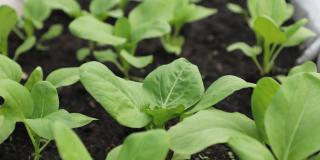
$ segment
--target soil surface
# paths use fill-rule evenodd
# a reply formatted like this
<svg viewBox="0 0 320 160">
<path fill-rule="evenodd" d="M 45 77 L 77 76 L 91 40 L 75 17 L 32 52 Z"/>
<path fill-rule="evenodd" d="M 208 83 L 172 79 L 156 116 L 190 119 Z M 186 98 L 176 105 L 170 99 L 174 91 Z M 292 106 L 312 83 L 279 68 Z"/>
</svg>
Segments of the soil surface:
<svg viewBox="0 0 320 160">
<path fill-rule="evenodd" d="M 205 0 L 201 3 L 205 6 L 216 8 L 220 11 L 217 14 L 192 24 L 187 24 L 183 29 L 182 33 L 186 38 L 187 41 L 183 50 L 182 56 L 198 66 L 201 72 L 206 87 L 223 75 L 235 75 L 251 82 L 256 82 L 260 77 L 256 68 L 252 61 L 240 53 L 228 53 L 225 47 L 234 42 L 243 41 L 254 44 L 254 37 L 252 31 L 249 29 L 245 20 L 242 16 L 230 13 L 226 8 L 227 0 Z M 98 119 L 99 120 L 76 130 L 95 160 L 104 160 L 108 152 L 113 148 L 122 143 L 126 136 L 138 130 L 126 128 L 120 125 L 109 116 L 103 109 L 84 89 L 80 83 L 69 87 L 62 88 L 59 92 L 61 108 L 64 108 L 71 112 L 79 112 Z M 63 35 L 58 38 L 47 43 L 50 48 L 46 52 L 33 50 L 21 56 L 18 61 L 22 66 L 25 73 L 29 73 L 36 67 L 41 65 L 46 75 L 56 69 L 63 67 L 81 66 L 81 62 L 77 62 L 75 53 L 78 49 L 86 46 L 87 42 L 74 37 L 68 31 L 67 26 L 72 19 L 61 12 L 54 12 L 47 22 L 44 31 L 51 24 L 59 23 L 64 25 L 65 29 Z M 33 148 L 25 129 L 20 123 L 16 128 L 12 136 L 4 143 L 0 145 L 0 160 L 27 160 L 32 159 Z M 139 45 L 137 53 L 142 55 L 150 53 L 154 54 L 155 58 L 154 63 L 143 70 L 133 70 L 130 74 L 135 76 L 144 77 L 156 67 L 170 62 L 178 57 L 166 53 L 161 46 L 159 40 L 148 40 L 143 42 Z M 250 106 L 251 89 L 246 89 L 234 94 L 215 106 L 215 107 L 228 112 L 239 112 L 251 117 Z M 217 145 L 209 148 L 199 154 L 193 156 L 193 160 L 229 160 L 235 157 L 227 146 L 223 145 Z M 289 49 L 285 49 L 283 54 L 278 59 L 276 70 L 272 75 L 284 73 L 294 65 L 295 60 L 300 52 L 296 47 Z M 42 154 L 42 159 L 47 160 L 60 160 L 54 143 L 51 143 L 47 149 Z M 10 38 L 11 54 L 21 41 L 13 35 Z M 84 8 L 87 8 L 89 0 L 81 1 Z M 231 0 L 244 6 L 245 1 Z M 111 64 L 107 64 L 111 69 L 116 68 Z"/>
</svg>

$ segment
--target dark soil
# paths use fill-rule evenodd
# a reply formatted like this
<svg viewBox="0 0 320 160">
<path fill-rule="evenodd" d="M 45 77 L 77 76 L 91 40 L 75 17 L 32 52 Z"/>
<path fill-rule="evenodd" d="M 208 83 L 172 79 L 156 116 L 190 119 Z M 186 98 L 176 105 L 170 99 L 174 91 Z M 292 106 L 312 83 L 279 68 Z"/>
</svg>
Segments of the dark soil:
<svg viewBox="0 0 320 160">
<path fill-rule="evenodd" d="M 205 0 L 202 4 L 206 6 L 219 9 L 219 13 L 208 18 L 195 23 L 186 25 L 183 30 L 183 34 L 187 40 L 182 55 L 195 64 L 198 65 L 204 80 L 205 85 L 208 86 L 217 79 L 224 75 L 235 75 L 251 82 L 256 82 L 260 77 L 256 68 L 250 59 L 239 53 L 228 53 L 225 48 L 233 42 L 242 41 L 254 44 L 254 37 L 245 20 L 242 16 L 230 13 L 225 7 L 228 0 Z M 104 160 L 107 153 L 116 146 L 122 143 L 126 136 L 135 131 L 135 130 L 123 127 L 111 118 L 94 100 L 84 89 L 79 83 L 72 86 L 64 88 L 59 91 L 61 107 L 66 109 L 71 112 L 78 112 L 100 119 L 91 124 L 76 130 L 95 160 Z M 52 41 L 48 42 L 49 50 L 44 52 L 33 50 L 21 56 L 18 62 L 21 64 L 25 72 L 29 73 L 37 66 L 41 66 L 46 75 L 56 69 L 64 67 L 78 66 L 82 64 L 76 60 L 75 54 L 78 49 L 87 45 L 87 42 L 74 37 L 67 31 L 67 25 L 72 20 L 61 12 L 55 12 L 48 21 L 47 27 L 51 24 L 59 23 L 64 24 L 65 30 L 62 36 Z M 18 125 L 13 135 L 4 143 L 0 145 L 0 160 L 27 160 L 32 159 L 33 148 L 28 138 L 26 131 L 22 125 Z M 144 77 L 157 66 L 168 63 L 177 58 L 176 56 L 166 53 L 161 46 L 159 40 L 149 40 L 142 42 L 138 48 L 138 54 L 154 53 L 155 59 L 155 63 L 141 71 L 137 70 L 133 70 L 131 74 L 137 76 Z M 236 93 L 214 107 L 225 111 L 242 113 L 251 117 L 250 106 L 250 100 L 251 90 L 247 89 Z M 224 145 L 216 145 L 193 157 L 194 160 L 206 159 L 209 160 L 229 160 L 232 155 L 229 148 Z M 281 72 L 277 71 L 272 74 L 286 73 L 289 68 L 293 66 L 296 58 L 299 54 L 299 50 L 296 48 L 285 50 L 278 60 L 277 67 Z M 42 154 L 42 159 L 49 160 L 56 160 L 60 159 L 53 142 Z M 10 39 L 11 53 L 17 45 L 21 43 L 18 38 L 13 35 Z M 88 0 L 80 2 L 84 4 L 88 4 Z M 238 4 L 239 1 L 232 0 Z M 243 5 L 244 1 L 239 2 Z M 114 68 L 111 64 L 107 65 Z"/>
</svg>

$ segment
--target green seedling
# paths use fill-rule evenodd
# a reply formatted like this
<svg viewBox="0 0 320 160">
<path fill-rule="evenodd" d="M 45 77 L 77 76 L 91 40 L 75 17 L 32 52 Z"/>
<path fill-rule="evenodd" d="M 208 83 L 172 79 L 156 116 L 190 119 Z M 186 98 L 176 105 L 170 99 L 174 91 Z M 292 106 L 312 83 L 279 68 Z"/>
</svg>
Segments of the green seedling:
<svg viewBox="0 0 320 160">
<path fill-rule="evenodd" d="M 167 121 L 175 117 L 184 117 L 210 107 L 216 104 L 239 89 L 254 87 L 255 85 L 247 82 L 235 76 L 226 76 L 222 77 L 216 81 L 204 92 L 204 87 L 200 73 L 197 67 L 184 59 L 181 58 L 169 64 L 159 67 L 152 72 L 141 82 L 137 82 L 126 80 L 116 76 L 106 67 L 102 64 L 97 62 L 90 62 L 85 64 L 80 67 L 80 78 L 81 82 L 89 93 L 99 102 L 106 111 L 122 125 L 133 128 L 139 128 L 146 127 L 147 129 L 158 128 L 163 128 Z"/>
<path fill-rule="evenodd" d="M 320 97 L 320 74 L 308 71 L 306 72 L 297 72 L 288 77 L 281 85 L 276 81 L 271 78 L 264 78 L 260 80 L 254 90 L 252 97 L 252 112 L 254 121 L 244 115 L 237 113 L 229 113 L 217 110 L 209 110 L 201 111 L 186 119 L 169 130 L 172 145 L 171 149 L 178 155 L 182 155 L 189 156 L 202 150 L 210 146 L 221 143 L 227 143 L 241 160 L 312 160 L 320 158 L 317 154 L 320 150 L 320 137 L 317 133 L 318 128 L 320 110 L 318 106 Z"/>
<path fill-rule="evenodd" d="M 105 50 L 97 50 L 94 44 L 90 46 L 92 47 L 79 50 L 78 54 L 78 58 L 83 59 L 91 53 L 99 62 L 113 62 L 127 78 L 131 67 L 142 68 L 154 61 L 152 55 L 136 57 L 136 49 L 139 43 L 140 42 L 145 39 L 160 37 L 170 32 L 170 26 L 168 22 L 172 17 L 172 12 L 173 8 L 170 2 L 172 0 L 145 0 L 132 10 L 129 14 L 128 18 L 124 17 L 117 20 L 115 26 L 109 24 L 101 21 L 94 17 L 89 15 L 80 17 L 74 20 L 69 26 L 70 31 L 76 36 L 94 42 L 100 46 L 111 46 Z"/>
<path fill-rule="evenodd" d="M 255 46 L 251 46 L 243 42 L 238 42 L 231 45 L 227 49 L 229 52 L 237 50 L 241 50 L 245 55 L 251 58 L 258 68 L 262 75 L 267 74 L 271 72 L 277 58 L 283 49 L 287 47 L 292 47 L 298 45 L 307 39 L 316 35 L 313 32 L 303 26 L 307 23 L 307 19 L 302 19 L 289 26 L 284 26 L 284 24 L 288 19 L 292 17 L 293 11 L 293 7 L 284 0 L 248 0 L 247 4 L 249 11 L 250 16 L 248 21 L 249 25 L 255 33 L 257 42 Z M 261 60 L 259 56 L 259 55 L 261 55 Z"/>
<path fill-rule="evenodd" d="M 170 23 L 172 30 L 171 32 L 165 35 L 161 38 L 161 41 L 164 47 L 169 53 L 173 53 L 177 55 L 181 55 L 182 48 L 185 42 L 185 38 L 180 34 L 182 27 L 187 23 L 189 23 L 197 21 L 203 19 L 216 13 L 217 11 L 214 9 L 204 7 L 196 4 L 191 0 L 174 0 L 169 2 L 174 6 L 173 16 L 171 20 L 170 18 L 169 24 Z"/>
<path fill-rule="evenodd" d="M 0 106 L 0 143 L 4 142 L 13 132 L 17 123 L 21 123 L 24 124 L 34 148 L 34 160 L 39 160 L 41 153 L 54 138 L 54 136 L 52 128 L 54 123 L 58 122 L 63 123 L 70 128 L 78 128 L 87 124 L 96 119 L 77 113 L 70 113 L 63 109 L 59 109 L 59 99 L 57 89 L 59 87 L 73 84 L 79 80 L 79 73 L 77 68 L 67 68 L 58 70 L 49 75 L 46 80 L 43 80 L 43 73 L 41 68 L 39 67 L 34 70 L 24 85 L 20 84 L 22 73 L 21 67 L 16 63 L 10 59 L 0 54 L 0 97 L 5 101 Z"/>
</svg>

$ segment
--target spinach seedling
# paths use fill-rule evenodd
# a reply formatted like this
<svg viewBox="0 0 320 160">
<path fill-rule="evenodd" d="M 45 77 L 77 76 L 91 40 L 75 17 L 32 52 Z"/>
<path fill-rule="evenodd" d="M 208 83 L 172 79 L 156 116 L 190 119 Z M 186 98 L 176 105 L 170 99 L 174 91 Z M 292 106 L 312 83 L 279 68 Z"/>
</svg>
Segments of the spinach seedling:
<svg viewBox="0 0 320 160">
<path fill-rule="evenodd" d="M 284 48 L 296 46 L 305 40 L 315 35 L 313 32 L 303 26 L 307 23 L 307 19 L 302 19 L 289 26 L 284 26 L 284 22 L 286 22 L 292 16 L 293 12 L 293 7 L 284 0 L 248 0 L 247 4 L 249 11 L 250 17 L 248 21 L 249 25 L 255 33 L 257 42 L 255 46 L 251 46 L 243 42 L 238 42 L 233 44 L 228 47 L 228 51 L 240 50 L 247 56 L 251 58 L 258 68 L 261 74 L 265 74 L 269 73 L 272 69 L 274 65 L 276 59 Z M 261 60 L 257 57 L 262 53 Z"/>
<path fill-rule="evenodd" d="M 193 65 L 184 58 L 181 58 L 169 64 L 158 67 L 145 78 L 142 83 L 126 80 L 116 76 L 109 69 L 99 62 L 90 62 L 85 64 L 80 67 L 80 80 L 86 89 L 102 106 L 106 111 L 122 125 L 133 128 L 139 128 L 146 127 L 147 129 L 158 128 L 163 128 L 167 121 L 175 117 L 185 117 L 201 110 L 209 108 L 222 100 L 236 91 L 245 88 L 254 87 L 255 85 L 247 82 L 235 76 L 225 76 L 219 79 L 212 84 L 204 94 L 204 87 L 200 73 L 197 66 Z"/>
<path fill-rule="evenodd" d="M 92 52 L 96 59 L 101 62 L 113 62 L 127 78 L 131 67 L 142 68 L 154 61 L 152 55 L 136 57 L 136 49 L 139 42 L 145 39 L 160 37 L 170 32 L 170 26 L 168 22 L 172 17 L 172 12 L 173 8 L 171 0 L 146 0 L 142 2 L 129 13 L 128 17 L 123 17 L 117 20 L 115 26 L 109 24 L 101 21 L 94 17 L 89 15 L 80 17 L 74 20 L 69 26 L 70 31 L 76 36 L 91 41 L 93 41 L 103 46 L 112 46 L 105 50 L 97 50 L 93 47 L 81 50 L 82 59 Z"/>
<path fill-rule="evenodd" d="M 271 78 L 262 78 L 257 84 L 252 95 L 251 105 L 254 121 L 243 115 L 238 113 L 229 113 L 217 110 L 210 110 L 202 111 L 186 119 L 169 130 L 172 145 L 171 149 L 178 155 L 191 155 L 200 151 L 212 145 L 220 143 L 227 143 L 240 158 L 244 160 L 299 160 L 314 159 L 319 158 L 314 154 L 320 152 L 320 137 L 318 134 L 320 118 L 319 119 L 320 109 L 318 106 L 320 99 L 320 74 L 315 72 L 296 73 L 290 76 L 281 85 L 276 81 Z"/>
<path fill-rule="evenodd" d="M 163 130 L 152 130 L 152 131 L 130 134 L 125 140 L 123 144 L 117 147 L 110 151 L 106 159 L 107 160 L 151 160 L 165 160 L 168 153 L 170 144 L 169 141 L 169 136 L 167 132 Z M 56 123 L 54 126 L 54 136 L 58 149 L 60 155 L 63 160 L 79 160 L 77 159 L 86 160 L 92 160 L 91 156 L 77 135 L 68 127 L 60 123 Z"/>
<path fill-rule="evenodd" d="M 14 57 L 15 60 L 22 54 L 26 52 L 35 46 L 40 50 L 44 50 L 47 48 L 43 44 L 44 42 L 52 39 L 58 37 L 62 33 L 63 29 L 62 25 L 58 24 L 55 24 L 50 27 L 47 32 L 40 37 L 38 39 L 35 35 L 35 31 L 43 29 L 43 22 L 50 16 L 51 10 L 49 6 L 45 2 L 45 0 L 24 0 L 24 6 L 23 13 L 21 17 L 17 17 L 17 13 L 11 13 L 13 12 L 12 8 L 10 12 L 9 11 L 8 6 L 0 6 L 0 19 L 3 25 L 1 25 L 1 37 L 0 46 L 2 54 L 8 55 L 7 42 L 7 38 L 10 32 L 12 31 L 24 42 L 15 50 Z"/>
<path fill-rule="evenodd" d="M 34 148 L 34 160 L 40 160 L 40 154 L 50 142 L 54 139 L 52 127 L 54 123 L 59 122 L 64 124 L 71 128 L 76 128 L 81 127 L 96 119 L 77 113 L 70 113 L 63 109 L 59 109 L 59 99 L 57 91 L 57 87 L 63 86 L 74 83 L 80 79 L 73 78 L 76 76 L 79 77 L 78 70 L 75 73 L 75 68 L 60 69 L 48 76 L 47 80 L 43 80 L 43 74 L 41 68 L 39 67 L 34 70 L 27 81 L 24 86 L 19 83 L 21 79 L 22 73 L 21 67 L 17 63 L 2 55 L 0 55 L 0 97 L 4 98 L 4 102 L 0 108 L 0 143 L 4 142 L 11 134 L 14 131 L 16 123 L 23 123 L 27 131 Z M 67 76 L 61 76 L 69 74 Z"/>
<path fill-rule="evenodd" d="M 172 27 L 172 29 L 170 33 L 164 35 L 161 39 L 161 41 L 164 47 L 168 52 L 173 53 L 177 55 L 180 55 L 183 46 L 185 41 L 185 39 L 180 33 L 181 29 L 186 23 L 190 23 L 205 18 L 214 14 L 217 12 L 215 9 L 207 8 L 196 4 L 191 0 L 173 0 L 175 1 L 170 1 L 174 7 L 173 15 L 172 20 L 171 18 L 169 22 Z"/>
</svg>

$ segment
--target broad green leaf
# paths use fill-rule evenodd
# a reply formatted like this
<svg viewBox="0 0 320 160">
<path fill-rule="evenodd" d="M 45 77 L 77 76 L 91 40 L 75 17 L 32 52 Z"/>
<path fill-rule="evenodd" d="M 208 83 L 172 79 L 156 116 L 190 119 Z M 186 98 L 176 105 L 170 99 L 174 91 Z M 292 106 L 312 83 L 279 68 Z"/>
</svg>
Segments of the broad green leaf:
<svg viewBox="0 0 320 160">
<path fill-rule="evenodd" d="M 245 9 L 242 8 L 239 4 L 233 3 L 227 3 L 227 6 L 228 10 L 232 12 L 237 14 L 241 14 L 245 12 L 246 12 Z"/>
<path fill-rule="evenodd" d="M 293 8 L 291 5 L 287 4 L 285 0 L 248 0 L 247 3 L 248 8 L 251 16 L 253 20 L 260 16 L 267 16 L 273 19 L 277 25 L 281 25 L 292 16 L 293 12 Z"/>
<path fill-rule="evenodd" d="M 287 38 L 285 33 L 281 31 L 281 29 L 271 18 L 264 16 L 259 16 L 254 20 L 253 25 L 254 30 L 260 35 L 269 43 L 283 43 L 287 41 Z"/>
<path fill-rule="evenodd" d="M 56 70 L 49 74 L 46 80 L 53 84 L 56 88 L 64 87 L 65 86 L 69 86 L 73 84 L 74 84 L 79 81 L 80 77 L 79 76 L 79 68 L 77 67 L 70 67 L 68 68 L 64 68 Z"/>
<path fill-rule="evenodd" d="M 125 38 L 128 40 L 131 38 L 131 27 L 130 23 L 128 19 L 124 17 L 121 18 L 116 21 L 116 23 L 114 29 L 114 34 L 117 36 Z"/>
<path fill-rule="evenodd" d="M 31 119 L 26 119 L 25 121 L 30 128 L 38 135 L 43 138 L 50 140 L 52 140 L 54 137 L 52 129 L 52 127 L 54 123 L 59 122 L 64 124 L 70 128 L 76 128 L 81 127 L 88 124 L 95 119 L 78 113 L 69 113 L 66 111 L 61 109 L 48 115 L 43 118 Z"/>
<path fill-rule="evenodd" d="M 183 105 L 180 106 L 171 108 L 172 107 L 164 108 L 158 108 L 156 107 L 151 109 L 149 108 L 144 110 L 144 112 L 151 116 L 153 118 L 153 122 L 156 126 L 160 127 L 164 127 L 165 123 L 169 120 L 180 115 L 184 110 L 185 109 Z"/>
<path fill-rule="evenodd" d="M 195 107 L 188 111 L 187 110 L 187 114 L 191 114 L 197 112 L 201 110 L 207 109 L 211 107 L 232 94 L 236 91 L 246 88 L 251 88 L 255 87 L 255 84 L 249 83 L 240 78 L 234 76 L 226 75 L 228 76 L 221 77 L 210 86 L 202 97 L 200 101 L 196 105 Z"/>
<path fill-rule="evenodd" d="M 191 13 L 193 14 L 190 14 L 188 18 L 187 17 L 186 22 L 192 22 L 197 21 L 210 16 L 216 13 L 217 11 L 216 9 L 208 8 L 201 6 L 199 6 L 191 4 L 190 7 L 192 8 Z"/>
<path fill-rule="evenodd" d="M 56 111 L 59 109 L 59 99 L 57 91 L 55 87 L 50 82 L 46 81 L 41 81 L 33 85 L 31 90 L 31 94 L 34 102 L 34 109 L 33 113 L 32 118 L 43 118 L 43 117 Z"/>
<path fill-rule="evenodd" d="M 92 160 L 92 159 L 89 153 L 80 139 L 76 134 L 76 133 L 72 131 L 69 127 L 61 123 L 55 123 L 53 126 L 54 138 L 56 142 L 59 153 L 62 159 L 63 160 Z"/>
<path fill-rule="evenodd" d="M 51 12 L 50 6 L 43 0 L 25 0 L 24 5 L 24 15 L 27 19 L 31 20 L 33 24 L 36 28 L 41 29 L 43 26 L 43 21 L 47 19 L 49 16 Z"/>
<path fill-rule="evenodd" d="M 60 24 L 55 24 L 51 26 L 50 26 L 49 30 L 41 36 L 40 41 L 45 41 L 53 39 L 61 35 L 63 31 L 63 26 Z"/>
<path fill-rule="evenodd" d="M 80 79 L 82 83 L 86 89 L 104 108 L 107 112 L 121 124 L 129 127 L 136 128 L 140 128 L 146 126 L 150 122 L 151 118 L 140 110 L 148 106 L 147 99 L 148 98 L 143 91 L 142 84 L 130 81 L 121 79 L 117 77 L 106 67 L 102 64 L 97 62 L 91 62 L 85 64 L 80 67 Z"/>
<path fill-rule="evenodd" d="M 155 20 L 153 21 L 149 21 L 139 25 L 140 26 L 135 26 L 131 25 L 132 27 L 132 33 L 131 37 L 133 42 L 138 42 L 144 39 L 148 39 L 153 38 L 160 37 L 170 32 L 171 30 L 169 23 L 167 21 L 159 20 Z"/>
<path fill-rule="evenodd" d="M 15 26 L 18 18 L 16 13 L 15 10 L 8 6 L 4 5 L 2 6 L 0 6 L 0 23 L 1 21 L 0 30 L 0 53 L 7 55 L 8 53 L 8 37 L 10 33 Z"/>
<path fill-rule="evenodd" d="M 320 121 L 319 115 L 320 113 L 320 108 L 317 106 L 320 102 L 320 76 L 316 73 L 305 73 L 303 74 L 299 74 L 289 77 L 286 82 L 282 85 L 270 104 L 265 116 L 265 123 L 267 135 L 272 149 L 277 158 L 283 160 L 301 160 L 306 158 L 320 150 L 320 137 L 318 133 Z"/>
<path fill-rule="evenodd" d="M 31 117 L 33 112 L 34 106 L 30 92 L 23 86 L 16 82 L 8 79 L 1 79 L 0 82 L 0 97 L 4 98 L 4 103 L 0 109 L 0 110 L 4 116 L 10 120 L 17 121 L 21 121 L 25 118 L 27 118 Z"/>
<path fill-rule="evenodd" d="M 187 155 L 191 155 L 201 151 L 206 148 L 213 145 L 221 143 L 226 143 L 231 137 L 245 135 L 258 139 L 258 135 L 254 121 L 243 115 L 238 113 L 229 113 L 217 110 L 203 110 L 185 119 L 181 122 L 174 126 L 169 129 L 169 133 L 171 138 L 171 150 L 178 154 Z"/>
<path fill-rule="evenodd" d="M 81 7 L 77 1 L 75 0 L 45 0 L 45 1 L 50 7 L 54 9 L 58 9 L 63 11 L 68 14 L 68 15 L 73 17 L 77 17 L 81 15 Z"/>
<path fill-rule="evenodd" d="M 22 76 L 22 70 L 20 66 L 14 61 L 5 56 L 0 54 L 0 80 L 3 79 L 10 79 L 14 81 L 19 82 L 21 80 Z"/>
<path fill-rule="evenodd" d="M 123 17 L 125 13 L 124 12 L 122 9 L 114 9 L 107 12 L 108 17 L 109 16 L 115 18 L 122 18 Z"/>
<path fill-rule="evenodd" d="M 113 33 L 113 27 L 110 25 L 106 23 L 100 21 L 91 16 L 83 16 L 78 18 L 71 22 L 69 26 L 71 33 L 78 37 L 88 40 L 90 40 L 98 42 L 104 44 L 114 45 L 118 45 L 123 44 L 126 40 L 120 37 L 114 36 Z"/>
<path fill-rule="evenodd" d="M 178 56 L 181 54 L 182 50 L 182 48 L 185 42 L 185 38 L 182 36 L 174 37 L 168 36 L 168 38 L 165 36 L 161 38 L 161 43 L 162 41 L 163 46 L 167 52 L 176 54 Z"/>
<path fill-rule="evenodd" d="M 129 15 L 129 19 L 130 23 L 133 28 L 133 30 L 136 30 L 136 27 L 142 26 L 146 26 L 145 23 L 149 23 L 153 21 L 169 21 L 173 16 L 174 5 L 172 5 L 172 0 L 145 0 L 132 10 Z"/>
<path fill-rule="evenodd" d="M 92 0 L 89 7 L 90 11 L 95 17 L 100 17 L 105 15 L 103 14 L 106 14 L 108 10 L 109 10 L 116 6 L 119 2 L 119 0 Z"/>
<path fill-rule="evenodd" d="M 38 67 L 34 69 L 30 75 L 27 81 L 24 86 L 30 91 L 31 91 L 31 90 L 36 83 L 43 80 L 43 72 L 41 67 Z"/>
<path fill-rule="evenodd" d="M 36 37 L 34 36 L 30 36 L 32 37 L 28 37 L 16 50 L 14 56 L 14 60 L 17 60 L 19 56 L 33 48 L 36 43 Z"/>
<path fill-rule="evenodd" d="M 91 52 L 89 48 L 82 48 L 78 49 L 76 54 L 77 58 L 78 61 L 82 61 L 86 59 L 90 54 Z"/>
<path fill-rule="evenodd" d="M 296 74 L 303 73 L 312 72 L 317 73 L 317 67 L 315 63 L 310 61 L 309 61 L 307 62 L 306 62 L 300 65 L 293 67 L 290 71 L 288 75 L 289 76 L 295 75 Z"/>
<path fill-rule="evenodd" d="M 163 130 L 153 130 L 145 132 L 131 134 L 131 135 L 127 137 L 122 146 L 119 152 L 119 154 L 117 160 L 152 160 L 164 160 L 166 157 L 169 150 L 170 143 L 169 138 L 169 136 L 167 132 Z"/>
<path fill-rule="evenodd" d="M 118 56 L 113 50 L 109 49 L 106 50 L 96 51 L 93 52 L 94 57 L 100 62 L 107 62 L 118 63 Z"/>
<path fill-rule="evenodd" d="M 291 36 L 285 44 L 286 47 L 296 46 L 308 39 L 316 36 L 316 34 L 310 30 L 304 27 L 302 27 L 292 36 Z"/>
<path fill-rule="evenodd" d="M 252 138 L 247 136 L 238 136 L 236 137 L 231 137 L 228 142 L 229 145 L 232 149 L 237 155 L 241 160 L 275 160 L 272 154 L 265 145 L 255 139 Z"/>
<path fill-rule="evenodd" d="M 204 92 L 204 88 L 201 76 L 197 66 L 193 65 L 184 58 L 181 58 L 169 64 L 161 66 L 156 69 L 148 75 L 145 79 L 143 83 L 143 88 L 150 94 L 154 104 L 151 105 L 157 106 L 162 108 L 171 107 L 177 107 L 183 105 L 186 109 L 190 107 L 199 101 Z"/>
<path fill-rule="evenodd" d="M 122 145 L 119 146 L 111 150 L 108 154 L 106 158 L 106 160 L 118 160 L 119 153 L 122 147 Z"/>
<path fill-rule="evenodd" d="M 127 51 L 123 50 L 120 52 L 120 56 L 125 60 L 131 65 L 137 68 L 143 68 L 152 63 L 153 59 L 153 56 L 152 55 L 144 56 L 137 57 L 130 54 Z"/>
<path fill-rule="evenodd" d="M 227 51 L 230 52 L 237 50 L 241 50 L 246 56 L 254 58 L 258 56 L 258 55 L 261 54 L 261 50 L 262 51 L 260 47 L 256 46 L 250 46 L 247 44 L 243 42 L 238 42 L 234 43 L 232 45 L 228 46 Z"/>
<path fill-rule="evenodd" d="M 262 79 L 258 81 L 257 85 L 254 90 L 252 95 L 251 102 L 253 116 L 255 120 L 256 125 L 259 132 L 259 133 L 266 143 L 268 141 L 265 129 L 265 115 L 268 108 L 271 103 L 273 98 L 279 89 L 281 85 L 271 78 L 262 78 Z"/>
<path fill-rule="evenodd" d="M 15 122 L 11 120 L 6 119 L 3 115 L 0 115 L 0 131 L 1 129 L 0 136 L 0 144 L 4 142 L 11 134 L 14 130 L 16 122 Z"/>
</svg>

